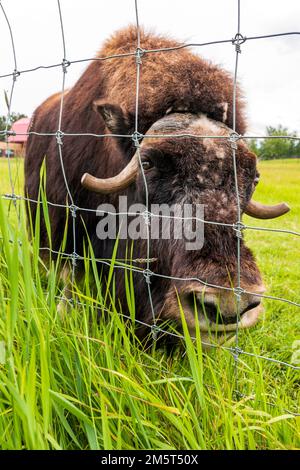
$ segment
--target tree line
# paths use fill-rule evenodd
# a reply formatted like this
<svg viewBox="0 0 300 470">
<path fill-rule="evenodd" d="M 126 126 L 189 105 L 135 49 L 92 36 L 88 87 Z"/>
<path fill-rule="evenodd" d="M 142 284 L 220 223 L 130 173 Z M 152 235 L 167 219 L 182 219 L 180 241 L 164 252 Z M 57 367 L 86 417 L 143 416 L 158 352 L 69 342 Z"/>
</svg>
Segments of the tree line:
<svg viewBox="0 0 300 470">
<path fill-rule="evenodd" d="M 298 137 L 296 132 L 291 132 L 285 127 L 281 125 L 276 127 L 268 126 L 266 129 L 266 136 L 273 138 L 255 139 L 250 139 L 249 144 L 250 148 L 261 160 L 265 160 L 297 157 L 300 158 L 300 139 L 291 139 L 285 138 L 281 139 L 275 137 L 281 136 Z"/>
</svg>

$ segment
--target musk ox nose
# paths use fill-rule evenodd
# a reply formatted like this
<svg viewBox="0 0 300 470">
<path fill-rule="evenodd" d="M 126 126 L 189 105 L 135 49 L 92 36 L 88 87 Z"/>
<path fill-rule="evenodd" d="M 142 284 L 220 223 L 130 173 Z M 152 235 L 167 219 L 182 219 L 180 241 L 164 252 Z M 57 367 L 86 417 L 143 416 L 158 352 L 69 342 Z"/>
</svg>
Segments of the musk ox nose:
<svg viewBox="0 0 300 470">
<path fill-rule="evenodd" d="M 237 308 L 235 312 L 221 312 L 220 306 L 218 302 L 208 301 L 204 301 L 202 305 L 202 309 L 204 314 L 212 323 L 228 325 L 227 324 L 237 324 L 237 316 L 239 321 L 244 314 L 248 311 L 254 309 L 260 305 L 260 300 L 254 300 L 256 301 L 251 301 L 248 305 L 242 308 L 238 314 Z"/>
<path fill-rule="evenodd" d="M 195 307 L 195 299 L 200 320 L 205 321 L 209 320 L 212 324 L 225 325 L 229 325 L 236 324 L 237 322 L 242 322 L 245 326 L 254 321 L 254 317 L 258 319 L 258 308 L 261 302 L 257 296 L 250 294 L 243 294 L 238 305 L 237 303 L 235 294 L 231 291 L 227 291 L 220 294 L 206 293 L 190 293 L 190 306 L 192 303 Z M 248 311 L 249 313 L 245 315 Z"/>
</svg>

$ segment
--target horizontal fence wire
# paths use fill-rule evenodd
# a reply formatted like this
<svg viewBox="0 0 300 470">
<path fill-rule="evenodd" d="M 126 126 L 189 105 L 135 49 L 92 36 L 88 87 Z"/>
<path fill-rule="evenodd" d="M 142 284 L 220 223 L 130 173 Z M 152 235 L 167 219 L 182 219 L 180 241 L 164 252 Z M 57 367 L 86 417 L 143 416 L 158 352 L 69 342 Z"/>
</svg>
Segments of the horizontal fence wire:
<svg viewBox="0 0 300 470">
<path fill-rule="evenodd" d="M 300 370 L 300 367 L 281 360 L 266 356 L 255 353 L 253 353 L 239 349 L 239 354 L 257 358 L 277 364 L 296 370 Z M 237 348 L 225 346 L 210 342 L 205 341 L 201 341 L 202 345 L 211 348 L 222 350 L 229 352 L 234 356 L 237 352 Z M 186 337 L 182 334 L 172 332 L 165 329 L 157 325 L 156 326 L 156 331 L 182 340 Z M 135 319 L 134 322 L 149 329 L 149 332 L 153 327 L 153 325 L 141 320 Z M 95 301 L 96 306 L 101 310 L 111 313 L 109 309 L 99 304 Z M 132 321 L 132 317 L 121 312 L 118 312 L 118 316 L 119 315 L 128 320 Z M 89 307 L 86 303 L 76 300 L 75 301 L 75 305 L 79 305 L 83 307 Z M 61 301 L 66 301 L 65 296 L 56 296 L 57 299 Z M 190 338 L 194 341 L 196 341 L 196 337 L 190 334 Z M 74 305 L 73 298 L 70 302 L 70 304 Z"/>
<path fill-rule="evenodd" d="M 145 269 L 140 268 L 137 266 L 125 265 L 126 260 L 121 260 L 115 259 L 113 268 L 117 270 L 118 269 L 128 270 L 145 275 L 149 274 L 154 277 L 171 280 L 187 282 L 196 282 L 205 287 L 209 287 L 229 291 L 237 292 L 241 294 L 250 294 L 257 297 L 265 299 L 273 300 L 289 304 L 300 308 L 300 303 L 281 297 L 258 293 L 241 288 L 235 288 L 224 286 L 220 284 L 213 284 L 197 277 L 179 277 L 167 275 L 149 270 L 150 272 L 145 272 Z M 109 259 L 103 259 L 76 254 L 76 259 L 79 261 L 86 261 L 95 262 L 104 266 L 111 267 L 112 265 Z M 74 257 L 74 253 L 68 253 L 56 250 L 46 246 L 38 248 L 41 251 L 46 251 L 54 255 L 60 256 L 61 259 L 66 260 L 70 260 Z M 148 258 L 138 258 L 137 260 L 129 260 L 139 264 L 147 262 Z M 157 258 L 149 258 L 151 263 L 157 260 Z M 10 239 L 10 243 L 14 243 L 14 240 Z M 21 240 L 18 244 L 22 245 Z M 0 236 L 0 240 L 4 239 Z"/>
<path fill-rule="evenodd" d="M 172 52 L 187 48 L 197 47 L 201 47 L 213 45 L 224 44 L 230 44 L 234 43 L 235 39 L 231 37 L 231 39 L 220 40 L 200 43 L 186 43 L 178 46 L 167 48 L 147 49 L 143 49 L 143 54 L 152 54 L 164 52 Z M 114 54 L 102 57 L 96 57 L 86 58 L 80 59 L 68 60 L 68 66 L 74 64 L 88 62 L 103 61 L 107 60 L 124 58 L 129 57 L 135 57 L 136 51 L 126 53 Z M 21 74 L 33 72 L 44 69 L 59 68 L 64 64 L 62 62 L 58 62 L 58 63 L 46 65 L 38 65 L 27 69 L 19 70 L 15 69 L 15 72 L 10 72 L 0 75 L 0 79 L 2 78 L 13 77 L 16 73 L 19 77 Z M 277 37 L 292 36 L 296 36 L 300 35 L 300 32 L 296 31 L 290 31 L 281 33 L 248 37 L 244 36 L 244 42 L 252 40 L 264 39 L 268 39 Z M 3 6 L 2 9 L 4 11 Z"/>
<path fill-rule="evenodd" d="M 198 43 L 187 43 L 168 48 L 142 49 L 139 20 L 138 1 L 134 0 L 134 7 L 137 37 L 136 50 L 126 53 L 114 54 L 103 57 L 77 59 L 73 60 L 68 59 L 61 2 L 57 0 L 58 16 L 61 33 L 63 60 L 54 64 L 40 65 L 18 70 L 16 51 L 12 27 L 1 0 L 0 7 L 4 16 L 9 31 L 14 62 L 14 68 L 12 72 L 0 75 L 0 79 L 10 77 L 12 81 L 8 101 L 8 108 L 5 130 L 0 131 L 0 136 L 6 137 L 8 169 L 11 189 L 11 193 L 0 194 L 1 199 L 12 201 L 16 209 L 18 202 L 41 204 L 40 200 L 32 199 L 16 193 L 11 166 L 11 158 L 9 150 L 9 137 L 19 135 L 28 136 L 32 135 L 56 138 L 58 156 L 68 196 L 68 204 L 57 204 L 46 200 L 47 206 L 61 208 L 69 211 L 72 217 L 73 253 L 67 253 L 53 250 L 49 247 L 40 247 L 40 251 L 46 251 L 63 259 L 69 259 L 72 263 L 72 282 L 76 281 L 76 271 L 77 261 L 94 261 L 105 266 L 111 267 L 112 261 L 85 256 L 77 254 L 76 233 L 77 213 L 81 211 L 93 212 L 98 215 L 107 215 L 146 216 L 147 240 L 147 257 L 140 259 L 132 260 L 130 265 L 126 264 L 126 260 L 115 260 L 113 268 L 133 271 L 144 276 L 147 287 L 148 295 L 152 313 L 152 324 L 135 319 L 136 324 L 149 328 L 155 342 L 159 333 L 164 334 L 184 340 L 184 336 L 164 329 L 157 325 L 157 318 L 154 310 L 151 289 L 151 277 L 188 282 L 198 282 L 201 286 L 210 287 L 231 291 L 235 294 L 238 306 L 242 294 L 251 294 L 258 297 L 287 303 L 296 307 L 300 307 L 300 303 L 284 298 L 247 291 L 241 285 L 240 273 L 241 265 L 240 254 L 241 232 L 247 230 L 264 231 L 300 236 L 300 232 L 288 229 L 253 226 L 243 223 L 241 217 L 240 198 L 237 177 L 236 154 L 236 142 L 240 140 L 259 139 L 285 139 L 299 141 L 300 137 L 292 135 L 267 136 L 243 135 L 236 134 L 236 102 L 238 67 L 238 61 L 241 48 L 248 41 L 300 35 L 299 31 L 292 31 L 273 34 L 246 37 L 241 34 L 240 9 L 240 0 L 237 0 L 237 32 L 234 38 Z M 219 44 L 229 44 L 235 48 L 235 65 L 233 81 L 233 132 L 227 136 L 202 135 L 189 133 L 173 134 L 143 134 L 139 132 L 139 108 L 140 80 L 142 59 L 145 54 L 150 54 L 174 52 L 186 48 L 210 46 Z M 149 196 L 146 176 L 141 162 L 140 149 L 140 140 L 150 138 L 164 138 L 168 139 L 193 138 L 223 139 L 231 143 L 234 174 L 236 199 L 238 208 L 238 217 L 235 224 L 224 223 L 202 219 L 198 217 L 183 217 L 172 215 L 154 214 L 149 209 Z M 74 202 L 74 196 L 70 190 L 65 169 L 63 150 L 63 141 L 65 137 L 120 138 L 130 139 L 136 147 L 146 193 L 145 212 L 119 212 L 101 211 L 77 206 Z M 113 134 L 98 134 L 86 132 L 70 133 L 63 131 L 63 121 L 64 93 L 68 68 L 73 64 L 86 62 L 112 60 L 121 60 L 127 57 L 135 58 L 136 78 L 135 129 L 132 135 Z M 151 221 L 154 217 L 185 220 L 195 220 L 207 224 L 227 227 L 235 231 L 237 236 L 237 285 L 233 287 L 211 284 L 197 277 L 184 277 L 169 276 L 151 270 L 151 263 L 157 259 L 151 256 L 150 231 Z M 22 74 L 60 67 L 62 71 L 61 94 L 57 128 L 56 132 L 30 131 L 23 133 L 17 133 L 11 130 L 11 114 L 15 85 Z M 241 355 L 253 357 L 299 371 L 300 367 L 284 361 L 252 352 L 245 351 L 239 347 L 238 308 L 237 309 L 236 333 L 235 346 L 229 347 L 206 342 L 202 345 L 227 351 L 233 356 L 235 365 L 234 371 L 235 391 L 236 397 L 248 398 L 239 389 L 238 365 Z M 119 314 L 125 319 L 132 321 L 131 317 L 120 312 Z M 57 296 L 57 300 L 69 302 L 64 296 Z M 145 268 L 131 264 L 138 264 L 145 264 Z M 285 410 L 293 415 L 300 415 L 292 411 Z M 77 304 L 85 306 L 76 299 Z M 268 405 L 275 406 L 274 402 Z M 105 309 L 102 305 L 98 308 Z"/>
<path fill-rule="evenodd" d="M 267 231 L 271 232 L 288 234 L 296 236 L 300 236 L 300 232 L 286 229 L 271 228 L 248 225 L 241 222 L 239 225 L 235 224 L 207 220 L 196 216 L 185 216 L 161 214 L 154 213 L 148 210 L 146 214 L 150 217 L 165 219 L 180 220 L 192 220 L 200 222 L 204 224 L 220 226 L 231 228 L 236 231 L 241 230 Z M 59 204 L 46 200 L 45 204 L 54 207 L 66 209 L 70 210 L 74 209 L 79 212 L 92 212 L 99 216 L 110 215 L 119 216 L 123 216 L 127 215 L 129 217 L 142 216 L 144 212 L 132 211 L 117 211 L 113 212 L 108 210 L 95 209 L 82 207 L 74 204 L 74 206 L 65 204 Z M 38 204 L 43 204 L 41 200 L 32 199 L 21 195 L 15 194 L 2 193 L 0 196 L 2 199 L 23 201 Z"/>
<path fill-rule="evenodd" d="M 106 134 L 84 133 L 71 133 L 59 131 L 53 132 L 39 132 L 35 131 L 21 132 L 17 132 L 9 130 L 0 131 L 0 136 L 24 136 L 35 135 L 43 137 L 45 136 L 62 137 L 74 137 L 79 136 L 101 138 L 105 138 L 109 137 L 116 138 L 126 138 L 132 140 L 135 138 L 134 134 L 112 134 L 108 133 Z M 157 134 L 146 133 L 148 134 L 139 133 L 139 139 L 151 139 L 156 138 L 177 139 L 188 138 L 220 140 L 229 140 L 229 136 L 219 136 L 200 134 L 185 133 L 171 134 L 163 134 L 155 133 Z M 264 135 L 265 136 L 244 135 L 234 134 L 235 141 L 249 139 L 275 139 L 296 140 L 300 140 L 300 136 L 278 135 L 274 136 Z"/>
</svg>

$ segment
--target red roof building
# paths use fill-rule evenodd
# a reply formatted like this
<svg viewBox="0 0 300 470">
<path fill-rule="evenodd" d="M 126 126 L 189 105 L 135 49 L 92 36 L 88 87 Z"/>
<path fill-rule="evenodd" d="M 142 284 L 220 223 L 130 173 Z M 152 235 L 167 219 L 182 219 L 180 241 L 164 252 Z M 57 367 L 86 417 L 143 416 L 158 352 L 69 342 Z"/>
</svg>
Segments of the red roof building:
<svg viewBox="0 0 300 470">
<path fill-rule="evenodd" d="M 22 118 L 12 124 L 11 131 L 12 131 L 16 133 L 16 135 L 10 136 L 8 138 L 8 142 L 11 143 L 16 143 L 25 144 L 29 136 L 25 134 L 29 131 L 28 130 L 30 122 L 30 118 Z"/>
<path fill-rule="evenodd" d="M 8 137 L 8 143 L 4 141 L 0 141 L 0 157 L 10 156 L 12 157 L 17 156 L 21 157 L 25 155 L 26 144 L 28 137 L 27 133 L 29 128 L 30 118 L 22 118 L 12 124 L 11 130 L 17 135 L 12 135 Z"/>
</svg>

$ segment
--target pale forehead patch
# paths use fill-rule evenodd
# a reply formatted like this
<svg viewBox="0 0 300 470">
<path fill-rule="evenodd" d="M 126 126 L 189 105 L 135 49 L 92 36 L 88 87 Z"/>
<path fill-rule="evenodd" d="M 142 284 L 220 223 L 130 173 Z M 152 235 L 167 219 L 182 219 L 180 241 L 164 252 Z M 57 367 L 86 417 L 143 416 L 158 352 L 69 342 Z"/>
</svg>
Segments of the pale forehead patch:
<svg viewBox="0 0 300 470">
<path fill-rule="evenodd" d="M 198 135 L 221 136 L 230 135 L 231 130 L 222 122 L 215 121 L 209 118 L 204 114 L 200 113 L 196 114 L 186 113 L 175 113 L 168 114 L 154 123 L 152 125 L 146 134 L 175 134 L 179 132 L 184 132 Z M 212 140 L 207 138 L 207 145 L 209 145 L 208 140 Z"/>
<path fill-rule="evenodd" d="M 215 154 L 217 158 L 222 159 L 225 157 L 225 152 L 223 148 L 221 147 L 218 148 L 217 146 L 215 153 Z"/>
<path fill-rule="evenodd" d="M 224 159 L 225 157 L 225 151 L 219 139 L 214 139 L 204 138 L 203 140 L 203 144 L 207 151 L 208 150 L 213 150 L 215 155 L 218 159 Z"/>
<path fill-rule="evenodd" d="M 206 115 L 202 114 L 197 116 L 199 117 L 189 125 L 192 129 L 202 128 L 202 134 L 204 128 L 206 133 L 209 132 L 208 136 L 209 135 L 223 135 L 224 133 L 224 125 L 218 124 L 217 122 L 210 119 L 209 119 Z M 200 134 L 199 130 L 198 133 Z"/>
</svg>

